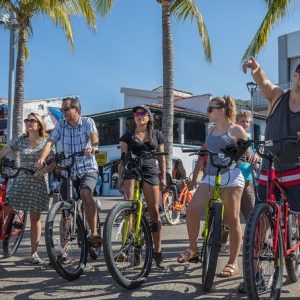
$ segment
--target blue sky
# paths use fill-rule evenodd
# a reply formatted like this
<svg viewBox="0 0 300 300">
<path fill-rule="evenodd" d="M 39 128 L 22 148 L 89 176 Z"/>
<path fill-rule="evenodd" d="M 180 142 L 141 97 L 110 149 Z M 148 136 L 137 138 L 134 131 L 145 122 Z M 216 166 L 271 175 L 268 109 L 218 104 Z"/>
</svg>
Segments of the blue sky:
<svg viewBox="0 0 300 300">
<path fill-rule="evenodd" d="M 150 90 L 162 85 L 161 8 L 155 0 L 115 0 L 113 11 L 104 20 L 98 16 L 96 33 L 86 27 L 81 17 L 73 18 L 73 26 L 76 50 L 72 53 L 63 32 L 54 26 L 48 17 L 40 16 L 32 21 L 34 33 L 29 42 L 31 56 L 26 65 L 25 99 L 37 99 L 75 94 L 80 96 L 84 113 L 93 113 L 120 108 L 123 104 L 123 96 L 120 92 L 120 87 L 126 87 Z M 175 57 L 175 88 L 196 94 L 210 93 L 215 96 L 227 93 L 236 98 L 250 99 L 245 83 L 252 80 L 250 74 L 243 74 L 240 67 L 241 57 L 261 22 L 267 9 L 261 0 L 230 0 L 226 1 L 211 0 L 207 1 L 196 1 L 203 15 L 209 33 L 213 56 L 212 65 L 205 61 L 201 43 L 195 23 L 188 22 L 184 23 L 173 20 L 174 53 Z M 300 30 L 300 6 L 296 4 L 291 6 L 288 16 L 272 29 L 266 48 L 259 54 L 258 59 L 273 82 L 277 82 L 278 77 L 277 40 L 278 36 L 295 31 Z M 0 29 L 0 97 L 7 97 L 9 32 Z"/>
</svg>

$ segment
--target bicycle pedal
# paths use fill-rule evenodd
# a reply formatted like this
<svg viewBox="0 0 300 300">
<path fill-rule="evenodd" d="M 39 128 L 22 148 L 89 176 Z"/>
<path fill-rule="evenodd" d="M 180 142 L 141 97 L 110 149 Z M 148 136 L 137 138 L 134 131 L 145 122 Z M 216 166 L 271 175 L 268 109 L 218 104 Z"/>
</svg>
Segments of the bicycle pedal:
<svg viewBox="0 0 300 300">
<path fill-rule="evenodd" d="M 192 258 L 188 261 L 191 263 L 199 263 L 200 261 L 199 256 L 197 256 Z"/>
<path fill-rule="evenodd" d="M 24 224 L 24 223 L 19 222 L 15 222 L 14 225 L 15 228 L 18 229 L 22 229 Z"/>
</svg>

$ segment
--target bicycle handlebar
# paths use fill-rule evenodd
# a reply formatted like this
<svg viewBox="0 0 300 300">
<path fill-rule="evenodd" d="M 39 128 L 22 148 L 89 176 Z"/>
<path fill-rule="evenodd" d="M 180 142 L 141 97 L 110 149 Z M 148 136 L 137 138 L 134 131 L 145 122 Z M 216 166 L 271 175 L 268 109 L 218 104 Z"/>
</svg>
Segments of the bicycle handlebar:
<svg viewBox="0 0 300 300">
<path fill-rule="evenodd" d="M 201 148 L 196 150 L 194 149 L 182 149 L 182 152 L 186 153 L 191 152 L 193 152 L 188 156 L 196 155 L 201 156 L 205 156 L 209 155 L 211 164 L 218 169 L 222 169 L 229 168 L 232 164 L 234 160 L 234 158 L 229 156 L 222 152 L 220 153 L 215 153 L 210 151 L 206 149 L 201 149 Z M 214 162 L 214 156 L 218 156 L 216 157 L 221 158 L 229 157 L 230 159 L 231 160 L 227 163 L 223 164 L 218 164 Z"/>
<path fill-rule="evenodd" d="M 46 164 L 49 164 L 55 161 L 57 165 L 58 168 L 62 170 L 67 170 L 73 167 L 75 161 L 75 157 L 78 156 L 84 156 L 84 151 L 86 150 L 82 150 L 74 153 L 67 156 L 66 156 L 64 152 L 56 153 L 54 158 L 46 161 Z M 71 161 L 68 165 L 62 166 L 58 164 L 62 163 L 64 160 L 68 160 L 66 159 L 71 159 Z"/>
<path fill-rule="evenodd" d="M 15 163 L 15 161 L 7 160 L 3 160 L 5 161 L 1 164 L 0 171 L 1 176 L 6 180 L 14 178 L 18 176 L 21 171 L 23 171 L 28 174 L 32 175 L 36 172 L 34 170 L 25 168 L 23 167 L 16 168 L 14 165 Z M 5 168 L 12 169 L 12 170 L 16 170 L 16 172 L 14 174 L 10 175 L 3 172 L 4 167 Z"/>
<path fill-rule="evenodd" d="M 168 155 L 168 152 L 161 152 L 154 151 L 150 152 L 145 155 L 137 156 L 131 153 L 132 152 L 126 152 L 128 153 L 123 152 L 120 159 L 114 160 L 106 164 L 102 165 L 106 171 L 109 168 L 119 164 L 119 163 L 123 163 L 125 166 L 125 168 L 128 164 L 132 163 L 135 165 L 139 163 L 141 159 L 150 158 L 154 158 L 157 156 Z"/>
</svg>

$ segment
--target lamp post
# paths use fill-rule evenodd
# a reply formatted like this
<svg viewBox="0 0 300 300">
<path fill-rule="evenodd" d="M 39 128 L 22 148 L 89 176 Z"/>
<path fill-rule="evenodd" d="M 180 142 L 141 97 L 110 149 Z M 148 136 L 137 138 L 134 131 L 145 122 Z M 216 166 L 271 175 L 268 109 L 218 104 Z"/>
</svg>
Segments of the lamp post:
<svg viewBox="0 0 300 300">
<path fill-rule="evenodd" d="M 14 96 L 15 74 L 15 62 L 16 38 L 16 32 L 18 28 L 18 24 L 14 14 L 10 13 L 11 14 L 6 14 L 1 17 L 0 20 L 0 24 L 4 24 L 5 25 L 9 28 L 10 32 L 10 36 L 9 59 L 9 71 L 8 94 L 8 111 L 7 118 L 8 120 L 7 125 L 7 129 L 6 142 L 10 141 L 12 138 L 13 111 L 14 101 Z"/>
<path fill-rule="evenodd" d="M 247 85 L 247 88 L 250 93 L 251 97 L 251 111 L 252 117 L 251 132 L 251 138 L 254 139 L 254 94 L 257 89 L 257 84 L 254 82 L 249 82 L 245 85 Z"/>
</svg>

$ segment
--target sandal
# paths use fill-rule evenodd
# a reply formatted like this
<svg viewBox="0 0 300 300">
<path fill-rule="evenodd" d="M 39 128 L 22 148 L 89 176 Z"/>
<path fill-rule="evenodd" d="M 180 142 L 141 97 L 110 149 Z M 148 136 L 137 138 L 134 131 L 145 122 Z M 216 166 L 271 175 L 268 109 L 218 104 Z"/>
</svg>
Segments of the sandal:
<svg viewBox="0 0 300 300">
<path fill-rule="evenodd" d="M 186 263 L 184 262 L 198 263 L 199 261 L 199 255 L 198 251 L 194 252 L 190 249 L 186 249 L 184 252 L 179 254 L 177 260 L 178 263 Z"/>
<path fill-rule="evenodd" d="M 97 248 L 101 247 L 103 241 L 102 240 L 101 236 L 99 235 L 89 235 L 88 238 L 88 242 L 89 240 L 90 247 Z"/>
<path fill-rule="evenodd" d="M 227 264 L 223 270 L 218 274 L 218 277 L 231 277 L 238 274 L 239 273 L 238 266 L 234 264 Z"/>
</svg>

